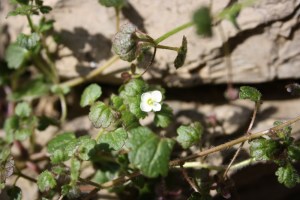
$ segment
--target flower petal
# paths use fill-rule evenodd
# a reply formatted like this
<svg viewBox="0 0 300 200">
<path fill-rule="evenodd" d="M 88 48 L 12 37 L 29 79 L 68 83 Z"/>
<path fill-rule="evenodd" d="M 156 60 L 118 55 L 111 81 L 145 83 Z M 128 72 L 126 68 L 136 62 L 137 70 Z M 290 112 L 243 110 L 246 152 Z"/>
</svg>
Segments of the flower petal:
<svg viewBox="0 0 300 200">
<path fill-rule="evenodd" d="M 145 112 L 150 112 L 152 110 L 152 106 L 147 103 L 147 101 L 142 101 L 140 105 L 141 110 Z"/>
<path fill-rule="evenodd" d="M 141 96 L 141 101 L 143 102 L 147 102 L 151 97 L 152 99 L 152 96 L 150 92 L 145 92 L 147 93 L 143 93 Z"/>
<path fill-rule="evenodd" d="M 156 102 L 155 101 L 152 107 L 153 111 L 155 111 L 156 112 L 161 110 L 161 104 Z"/>
<path fill-rule="evenodd" d="M 162 93 L 160 91 L 156 90 L 154 91 L 152 91 L 151 94 L 152 99 L 156 102 L 161 102 L 162 98 Z"/>
</svg>

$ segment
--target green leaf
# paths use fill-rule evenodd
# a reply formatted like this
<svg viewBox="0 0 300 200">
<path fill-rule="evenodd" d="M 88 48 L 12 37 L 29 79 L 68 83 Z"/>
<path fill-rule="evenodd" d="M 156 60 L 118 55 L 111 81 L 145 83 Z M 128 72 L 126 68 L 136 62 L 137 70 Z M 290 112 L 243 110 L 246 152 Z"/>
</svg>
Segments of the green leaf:
<svg viewBox="0 0 300 200">
<path fill-rule="evenodd" d="M 243 4 L 238 2 L 236 3 L 235 3 L 227 8 L 226 8 L 219 14 L 220 18 L 225 19 L 226 19 L 232 23 L 235 27 L 235 28 L 240 29 L 237 22 L 237 17 L 243 7 Z"/>
<path fill-rule="evenodd" d="M 80 170 L 81 164 L 79 160 L 75 158 L 72 158 L 71 163 L 71 167 L 70 171 L 71 175 L 71 185 L 76 185 L 76 183 L 78 179 L 80 172 Z"/>
<path fill-rule="evenodd" d="M 46 14 L 50 12 L 52 9 L 50 6 L 41 6 L 39 9 L 42 14 Z"/>
<path fill-rule="evenodd" d="M 291 160 L 300 161 L 300 147 L 296 145 L 291 145 L 289 146 L 288 147 L 288 155 Z"/>
<path fill-rule="evenodd" d="M 280 147 L 279 143 L 271 139 L 259 138 L 260 139 L 256 139 L 250 142 L 250 155 L 257 160 L 269 160 L 273 159 L 274 155 L 276 155 L 276 153 L 278 153 Z"/>
<path fill-rule="evenodd" d="M 51 189 L 53 189 L 56 185 L 57 184 L 55 179 L 52 173 L 47 170 L 43 171 L 38 177 L 37 182 L 38 187 L 41 192 L 48 191 Z"/>
<path fill-rule="evenodd" d="M 21 200 L 22 198 L 22 193 L 21 189 L 17 186 L 13 186 L 13 187 L 8 189 L 7 192 L 8 197 L 9 195 L 10 200 Z"/>
<path fill-rule="evenodd" d="M 8 118 L 5 121 L 4 126 L 5 136 L 6 136 L 5 138 L 6 142 L 10 143 L 13 142 L 14 138 L 15 131 L 16 132 L 19 128 L 19 118 L 16 116 L 12 116 Z"/>
<path fill-rule="evenodd" d="M 111 124 L 115 122 L 115 118 L 113 110 L 102 102 L 96 102 L 91 106 L 89 114 L 89 118 L 90 120 L 96 128 L 101 128 L 99 127 L 105 128 L 109 127 Z"/>
<path fill-rule="evenodd" d="M 19 44 L 17 45 L 28 50 L 30 50 L 37 46 L 39 44 L 40 38 L 38 34 L 36 33 L 32 33 L 31 35 L 27 35 L 22 33 L 18 36 L 16 43 Z"/>
<path fill-rule="evenodd" d="M 71 90 L 70 87 L 63 85 L 62 86 L 58 84 L 59 85 L 52 85 L 50 89 L 52 93 L 59 95 L 62 94 L 68 94 L 70 91 Z"/>
<path fill-rule="evenodd" d="M 278 181 L 283 184 L 287 187 L 290 188 L 294 187 L 298 182 L 299 184 L 300 179 L 298 174 L 295 168 L 289 163 L 287 165 L 283 167 L 279 167 L 275 174 L 278 176 Z"/>
<path fill-rule="evenodd" d="M 106 169 L 97 170 L 97 171 L 92 180 L 93 181 L 98 183 L 101 184 L 114 179 L 117 178 L 118 173 L 120 169 L 117 165 L 107 165 L 109 166 L 104 168 Z"/>
<path fill-rule="evenodd" d="M 138 119 L 134 114 L 129 111 L 125 110 L 126 111 L 122 111 L 121 117 L 122 125 L 126 130 L 129 130 L 137 127 L 140 126 L 139 120 Z"/>
<path fill-rule="evenodd" d="M 138 54 L 138 41 L 136 36 L 134 35 L 137 30 L 137 28 L 134 24 L 127 23 L 120 28 L 121 30 L 115 34 L 114 38 L 113 39 L 112 48 L 115 53 L 123 60 L 130 62 L 136 59 L 136 58 Z"/>
<path fill-rule="evenodd" d="M 50 157 L 52 165 L 53 164 L 58 164 L 63 162 L 67 160 L 68 160 L 68 158 L 64 152 L 63 150 L 59 149 L 57 149 Z"/>
<path fill-rule="evenodd" d="M 38 28 L 39 32 L 43 33 L 48 31 L 52 29 L 53 29 L 53 25 L 55 21 L 53 20 L 46 20 L 46 19 L 44 16 L 40 21 L 39 26 Z"/>
<path fill-rule="evenodd" d="M 7 16 L 8 17 L 10 16 L 25 15 L 37 14 L 36 10 L 34 8 L 33 10 L 31 5 L 22 5 L 22 6 L 15 8 L 15 10 L 9 12 Z"/>
<path fill-rule="evenodd" d="M 176 69 L 177 69 L 183 66 L 186 59 L 187 51 L 188 50 L 187 47 L 187 40 L 185 36 L 183 36 L 182 43 L 181 47 L 179 48 L 177 56 L 174 61 L 174 65 Z"/>
<path fill-rule="evenodd" d="M 27 139 L 28 137 L 32 135 L 32 130 L 27 128 L 22 128 L 24 129 L 20 129 L 15 132 L 15 139 L 18 140 L 22 141 Z"/>
<path fill-rule="evenodd" d="M 126 6 L 126 0 L 99 0 L 99 3 L 104 6 L 107 7 L 113 7 L 120 8 L 124 6 L 125 4 Z"/>
<path fill-rule="evenodd" d="M 76 137 L 75 137 L 74 133 L 70 132 L 65 132 L 67 133 L 63 133 L 56 136 L 48 143 L 47 147 L 47 151 L 51 154 L 53 154 L 56 150 L 60 150 L 64 151 L 66 147 L 66 145 L 74 141 L 76 141 Z"/>
<path fill-rule="evenodd" d="M 290 140 L 290 138 L 292 131 L 292 127 L 290 126 L 285 126 L 285 127 L 279 130 L 276 130 L 276 135 L 280 138 L 285 140 L 286 142 Z M 284 123 L 280 121 L 276 121 L 272 124 L 275 126 L 278 126 Z"/>
<path fill-rule="evenodd" d="M 113 108 L 117 110 L 120 110 L 123 105 L 124 105 L 123 100 L 122 98 L 118 96 L 113 94 L 110 98 L 112 103 Z"/>
<path fill-rule="evenodd" d="M 98 142 L 101 145 L 108 145 L 109 147 L 110 148 L 117 151 L 121 149 L 124 146 L 125 142 L 127 139 L 128 138 L 127 133 L 123 128 L 118 128 L 118 129 L 111 132 L 109 132 L 105 134 L 100 135 Z"/>
<path fill-rule="evenodd" d="M 171 108 L 166 104 L 162 104 L 162 107 L 160 111 L 156 112 L 155 111 L 154 122 L 157 127 L 159 127 L 166 128 L 172 121 L 173 117 L 173 113 Z"/>
<path fill-rule="evenodd" d="M 83 136 L 78 138 L 78 150 L 77 148 L 78 153 L 78 157 L 83 160 L 85 160 L 85 161 L 90 159 L 92 152 L 96 144 L 96 141 L 88 136 Z"/>
<path fill-rule="evenodd" d="M 78 186 L 64 185 L 62 187 L 62 193 L 61 191 L 62 195 L 69 197 L 67 198 L 69 199 L 78 199 L 80 196 L 81 192 L 79 187 Z"/>
<path fill-rule="evenodd" d="M 91 84 L 84 90 L 82 95 L 81 97 L 80 106 L 83 107 L 88 106 L 86 105 L 91 105 L 101 96 L 102 92 L 101 87 L 99 85 L 95 84 Z"/>
<path fill-rule="evenodd" d="M 49 85 L 41 78 L 35 78 L 37 79 L 29 80 L 31 81 L 25 83 L 19 88 L 15 91 L 7 98 L 12 101 L 16 101 L 25 100 L 30 101 L 34 99 L 42 96 L 48 93 L 49 91 Z"/>
<path fill-rule="evenodd" d="M 123 99 L 124 103 L 128 108 L 130 112 L 134 114 L 138 119 L 143 118 L 148 115 L 140 109 L 141 97 L 142 93 L 143 93 L 148 90 L 149 86 L 141 79 L 133 79 L 125 85 L 123 89 L 120 93 L 120 97 Z"/>
<path fill-rule="evenodd" d="M 248 99 L 255 102 L 259 102 L 261 99 L 262 94 L 261 96 L 261 94 L 256 88 L 248 86 L 242 86 L 241 88 L 240 86 L 239 98 L 242 99 Z"/>
<path fill-rule="evenodd" d="M 197 143 L 199 143 L 202 135 L 203 133 L 203 129 L 202 125 L 199 122 L 195 122 L 188 126 L 184 125 L 182 125 L 177 129 L 177 133 L 178 135 L 176 139 L 179 144 L 185 149 L 186 149 Z"/>
<path fill-rule="evenodd" d="M 23 103 L 18 103 L 15 109 L 15 114 L 20 117 L 29 117 L 31 114 L 32 110 L 30 106 L 27 102 L 21 102 Z"/>
<path fill-rule="evenodd" d="M 128 143 L 127 144 L 130 151 L 129 154 L 129 159 L 132 164 L 141 170 L 142 174 L 148 177 L 156 177 L 160 175 L 165 176 L 167 175 L 169 167 L 168 165 L 171 152 L 174 144 L 173 140 L 165 138 L 161 139 L 156 135 L 149 129 L 145 127 L 138 127 L 130 131 Z"/>
<path fill-rule="evenodd" d="M 30 54 L 30 52 L 25 48 L 19 46 L 15 44 L 10 44 L 7 49 L 5 53 L 5 59 L 7 63 L 9 68 L 12 69 L 17 69 L 21 67 L 23 63 L 27 60 Z"/>
<path fill-rule="evenodd" d="M 210 12 L 210 9 L 207 7 L 201 7 L 194 13 L 193 18 L 193 22 L 194 22 L 196 26 L 197 32 L 198 35 L 211 37 L 212 35 L 212 20 Z"/>
</svg>

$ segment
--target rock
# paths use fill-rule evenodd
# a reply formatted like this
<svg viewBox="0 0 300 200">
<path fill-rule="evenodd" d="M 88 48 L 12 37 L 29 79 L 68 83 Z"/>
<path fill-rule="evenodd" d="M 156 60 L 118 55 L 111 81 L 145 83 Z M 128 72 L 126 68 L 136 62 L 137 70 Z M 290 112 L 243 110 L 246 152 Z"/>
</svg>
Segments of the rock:
<svg viewBox="0 0 300 200">
<path fill-rule="evenodd" d="M 218 25 L 223 27 L 225 36 L 228 41 L 231 53 L 232 65 L 232 81 L 236 83 L 253 83 L 270 81 L 276 79 L 300 78 L 300 51 L 298 47 L 300 42 L 299 30 L 299 10 L 300 0 L 262 0 L 249 7 L 243 9 L 237 19 L 241 30 L 236 30 L 230 22 L 224 21 Z M 55 19 L 55 34 L 60 36 L 60 50 L 58 54 L 62 57 L 56 60 L 56 64 L 61 76 L 68 79 L 85 74 L 102 64 L 112 56 L 111 47 L 111 40 L 115 32 L 115 16 L 114 9 L 100 6 L 97 0 L 83 2 L 79 0 L 45 0 L 45 4 L 54 6 L 53 11 L 46 17 Z M 167 39 L 162 44 L 174 46 L 179 46 L 183 35 L 187 35 L 188 43 L 188 53 L 185 65 L 177 70 L 173 67 L 173 62 L 176 56 L 174 52 L 158 50 L 154 65 L 146 75 L 145 79 L 154 79 L 171 87 L 185 87 L 197 84 L 210 83 L 226 83 L 228 67 L 225 61 L 223 50 L 224 43 L 221 39 L 219 27 L 214 27 L 214 38 L 201 38 L 196 35 L 193 28 L 185 30 Z M 195 0 L 149 1 L 128 0 L 128 6 L 122 10 L 121 25 L 129 21 L 135 24 L 143 31 L 156 38 L 177 26 L 190 21 L 193 12 L 202 5 L 208 5 L 209 1 L 205 0 L 193 1 Z M 3 53 L 8 40 L 14 41 L 18 33 L 28 28 L 24 17 L 10 17 L 5 19 L 7 12 L 12 9 L 6 1 L 0 5 L 0 25 L 2 34 L 0 41 L 7 41 L 0 44 L 0 58 L 3 57 Z M 130 65 L 126 62 L 119 61 L 97 78 L 100 82 L 115 83 L 121 83 L 120 72 L 128 70 Z M 212 12 L 217 13 L 225 7 L 229 1 L 212 2 Z M 53 41 L 48 45 L 53 46 Z"/>
</svg>

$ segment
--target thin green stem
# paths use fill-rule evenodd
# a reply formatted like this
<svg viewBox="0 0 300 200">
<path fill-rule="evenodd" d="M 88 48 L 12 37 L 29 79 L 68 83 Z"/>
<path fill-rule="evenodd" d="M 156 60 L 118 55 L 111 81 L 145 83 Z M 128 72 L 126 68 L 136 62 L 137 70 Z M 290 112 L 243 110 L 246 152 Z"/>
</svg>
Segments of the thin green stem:
<svg viewBox="0 0 300 200">
<path fill-rule="evenodd" d="M 119 56 L 115 55 L 116 56 L 111 57 L 105 64 L 98 68 L 92 71 L 88 74 L 86 76 L 80 77 L 75 78 L 60 84 L 60 87 L 73 87 L 78 85 L 82 83 L 95 77 L 100 74 L 106 69 L 109 67 L 114 63 L 119 60 Z"/>
<path fill-rule="evenodd" d="M 35 27 L 32 20 L 30 15 L 26 15 L 27 20 L 29 24 L 31 31 L 31 32 L 35 32 Z"/>
<path fill-rule="evenodd" d="M 59 96 L 61 107 L 61 115 L 60 120 L 61 124 L 64 124 L 65 121 L 67 116 L 67 106 L 65 96 L 63 94 L 59 94 Z"/>
<path fill-rule="evenodd" d="M 119 32 L 120 28 L 120 8 L 119 7 L 115 7 L 116 21 L 116 32 Z"/>
<path fill-rule="evenodd" d="M 183 24 L 180 26 L 179 26 L 164 34 L 155 40 L 156 44 L 158 44 L 171 36 L 181 31 L 190 27 L 194 25 L 194 23 L 193 22 L 190 22 Z"/>
<path fill-rule="evenodd" d="M 160 49 L 163 49 L 170 50 L 178 52 L 179 48 L 178 47 L 174 47 L 162 45 L 157 45 L 156 47 Z"/>
</svg>

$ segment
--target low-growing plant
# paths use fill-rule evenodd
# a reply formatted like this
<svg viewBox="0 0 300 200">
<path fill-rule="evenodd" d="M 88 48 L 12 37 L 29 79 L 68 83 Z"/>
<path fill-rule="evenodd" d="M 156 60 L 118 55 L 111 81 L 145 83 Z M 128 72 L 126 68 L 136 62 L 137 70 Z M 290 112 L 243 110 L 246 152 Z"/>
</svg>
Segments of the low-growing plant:
<svg viewBox="0 0 300 200">
<path fill-rule="evenodd" d="M 158 49 L 175 51 L 174 64 L 175 69 L 183 67 L 188 53 L 188 38 L 182 36 L 181 46 L 177 47 L 160 44 L 166 39 L 190 27 L 195 27 L 200 37 L 211 37 L 214 33 L 213 26 L 220 26 L 221 20 L 229 20 L 235 27 L 239 28 L 236 18 L 241 9 L 249 5 L 249 1 L 234 3 L 219 13 L 212 14 L 210 8 L 203 6 L 195 12 L 191 21 L 179 26 L 157 38 L 141 31 L 133 24 L 129 23 L 120 26 L 120 10 L 127 4 L 126 0 L 98 0 L 101 5 L 114 8 L 116 12 L 116 35 L 112 38 L 114 55 L 104 64 L 84 76 L 61 82 L 55 65 L 53 53 L 47 46 L 46 37 L 51 37 L 54 21 L 43 17 L 38 24 L 33 23 L 31 16 L 49 13 L 52 8 L 44 4 L 43 0 L 11 0 L 15 7 L 6 17 L 20 15 L 26 17 L 31 30 L 30 34 L 21 33 L 15 42 L 11 43 L 6 50 L 5 63 L 1 63 L 0 83 L 6 93 L 5 103 L 7 112 L 3 128 L 6 134 L 0 140 L 0 171 L 1 175 L 0 190 L 6 189 L 7 195 L 12 199 L 22 199 L 22 193 L 27 192 L 16 185 L 20 177 L 36 184 L 39 190 L 38 199 L 89 199 L 95 196 L 97 192 L 104 189 L 122 196 L 127 191 L 133 191 L 131 198 L 148 199 L 175 199 L 179 194 L 165 189 L 165 182 L 172 177 L 172 173 L 179 174 L 186 180 L 187 186 L 193 189 L 184 192 L 188 200 L 203 199 L 212 199 L 210 191 L 215 190 L 226 198 L 230 197 L 231 181 L 228 172 L 248 165 L 252 163 L 264 161 L 273 162 L 279 167 L 275 173 L 279 182 L 290 188 L 299 183 L 300 178 L 293 164 L 300 160 L 300 147 L 293 137 L 291 125 L 300 120 L 300 116 L 284 122 L 278 121 L 274 122 L 274 126 L 264 131 L 253 133 L 252 128 L 262 100 L 262 94 L 255 88 L 243 85 L 239 90 L 239 98 L 254 102 L 253 115 L 244 136 L 214 147 L 201 146 L 205 128 L 200 121 L 179 125 L 175 136 L 167 132 L 174 119 L 172 108 L 165 102 L 166 90 L 159 85 L 151 85 L 143 79 L 143 75 L 151 68 Z M 122 72 L 123 83 L 117 92 L 104 99 L 102 93 L 106 88 L 91 82 L 84 90 L 78 103 L 73 106 L 89 107 L 88 117 L 94 127 L 99 130 L 96 136 L 86 133 L 82 136 L 62 129 L 68 118 L 68 109 L 66 97 L 74 87 L 90 81 L 120 59 L 130 62 L 131 70 Z M 45 96 L 53 96 L 58 98 L 60 103 L 60 119 L 37 115 L 35 111 L 37 102 Z M 235 155 L 228 166 L 213 166 L 205 161 L 206 156 L 235 146 L 240 145 Z M 43 131 L 50 126 L 57 126 L 57 132 L 45 146 L 39 147 L 36 142 L 37 131 Z M 235 159 L 246 141 L 250 144 L 250 158 L 235 164 Z M 197 160 L 198 170 L 194 170 L 192 177 L 187 169 L 193 160 Z M 83 179 L 81 171 L 88 166 L 94 170 L 89 177 Z M 183 157 L 179 153 L 193 147 L 198 148 L 197 152 Z M 234 99 L 232 83 L 229 79 L 227 94 L 229 98 Z M 298 94 L 299 84 L 288 85 L 288 91 Z M 225 41 L 224 53 L 231 67 L 228 45 Z M 145 67 L 140 64 L 150 51 L 151 58 Z M 43 148 L 48 152 L 39 159 L 33 159 Z M 27 168 L 37 173 L 36 177 L 27 175 L 23 170 Z M 141 121 L 147 117 L 153 121 L 146 127 Z M 10 149 L 15 145 L 20 151 L 20 155 L 15 155 Z M 10 185 L 5 184 L 12 177 L 16 178 Z M 160 190 L 154 187 L 161 184 Z M 220 32 L 224 39 L 222 28 Z"/>
</svg>

